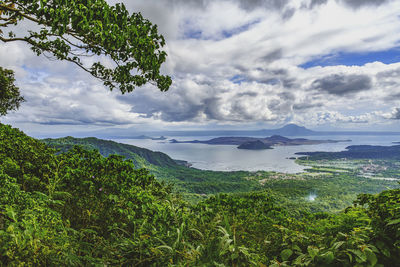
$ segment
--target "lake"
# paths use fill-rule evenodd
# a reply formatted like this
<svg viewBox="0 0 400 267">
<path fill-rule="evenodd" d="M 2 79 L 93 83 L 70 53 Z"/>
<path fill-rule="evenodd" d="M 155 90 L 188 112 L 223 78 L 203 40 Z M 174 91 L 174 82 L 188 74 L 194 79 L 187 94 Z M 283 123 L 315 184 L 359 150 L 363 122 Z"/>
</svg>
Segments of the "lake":
<svg viewBox="0 0 400 267">
<path fill-rule="evenodd" d="M 181 137 L 167 136 L 168 140 L 160 141 L 161 140 L 137 139 L 113 139 L 114 141 L 146 148 L 155 151 L 159 151 L 167 154 L 174 159 L 185 160 L 192 164 L 194 168 L 219 171 L 234 171 L 238 170 L 255 171 L 261 170 L 288 173 L 296 173 L 304 171 L 305 167 L 297 164 L 289 157 L 296 157 L 295 152 L 301 152 L 324 151 L 341 151 L 350 145 L 394 145 L 393 141 L 400 141 L 400 136 L 357 136 L 353 135 L 349 136 L 335 136 L 298 136 L 289 138 L 304 138 L 316 140 L 320 139 L 343 140 L 353 140 L 350 142 L 330 143 L 314 145 L 288 146 L 275 146 L 274 149 L 262 150 L 242 150 L 230 145 L 213 145 L 201 144 L 179 143 L 169 143 L 169 139 L 176 139 L 180 141 L 193 140 L 207 140 L 218 136 L 200 136 Z"/>
</svg>

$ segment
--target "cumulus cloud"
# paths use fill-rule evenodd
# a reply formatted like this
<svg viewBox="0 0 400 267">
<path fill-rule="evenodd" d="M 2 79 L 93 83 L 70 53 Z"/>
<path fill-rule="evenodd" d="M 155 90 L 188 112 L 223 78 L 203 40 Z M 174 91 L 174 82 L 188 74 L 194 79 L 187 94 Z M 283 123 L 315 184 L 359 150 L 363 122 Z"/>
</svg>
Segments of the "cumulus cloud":
<svg viewBox="0 0 400 267">
<path fill-rule="evenodd" d="M 392 115 L 391 118 L 396 120 L 400 120 L 400 108 L 395 108 L 393 112 L 392 111 Z"/>
<path fill-rule="evenodd" d="M 36 57 L 24 44 L 0 44 L 1 64 L 16 71 L 19 85 L 28 101 L 20 110 L 7 116 L 7 122 L 14 123 L 30 122 L 40 124 L 111 125 L 148 124 L 183 125 L 189 123 L 196 125 L 232 123 L 236 125 L 252 123 L 256 125 L 279 124 L 290 121 L 308 125 L 320 125 L 328 123 L 357 124 L 383 123 L 399 116 L 398 111 L 391 108 L 400 106 L 400 63 L 388 64 L 373 62 L 360 66 L 319 66 L 311 68 L 302 68 L 303 64 L 315 59 L 326 58 L 342 53 L 367 53 L 373 51 L 384 51 L 397 46 L 400 40 L 400 23 L 398 16 L 400 5 L 399 1 L 355 0 L 176 0 L 140 0 L 124 2 L 131 11 L 141 13 L 159 26 L 159 31 L 166 37 L 168 58 L 161 71 L 173 76 L 173 85 L 169 92 L 163 93 L 150 86 L 139 88 L 130 94 L 120 95 L 116 92 L 110 92 L 90 76 L 67 63 L 49 61 L 42 57 Z"/>
<path fill-rule="evenodd" d="M 136 114 L 130 113 L 130 106 L 116 101 L 113 97 L 114 93 L 105 91 L 103 87 L 97 84 L 87 83 L 81 81 L 75 82 L 59 77 L 41 77 L 37 82 L 19 83 L 26 101 L 19 111 L 11 114 L 6 119 L 18 122 L 31 122 L 39 124 L 54 125 L 59 124 L 82 125 L 90 124 L 97 125 L 116 125 L 131 124 L 136 122 L 138 117 Z"/>
<path fill-rule="evenodd" d="M 354 8 L 359 8 L 363 6 L 379 6 L 384 4 L 390 1 L 391 0 L 339 0 L 339 2 L 343 2 L 345 4 L 350 6 Z"/>
<path fill-rule="evenodd" d="M 312 88 L 329 93 L 334 95 L 341 96 L 371 89 L 372 85 L 372 82 L 370 77 L 366 75 L 353 75 L 335 74 L 315 80 L 312 84 Z"/>
</svg>

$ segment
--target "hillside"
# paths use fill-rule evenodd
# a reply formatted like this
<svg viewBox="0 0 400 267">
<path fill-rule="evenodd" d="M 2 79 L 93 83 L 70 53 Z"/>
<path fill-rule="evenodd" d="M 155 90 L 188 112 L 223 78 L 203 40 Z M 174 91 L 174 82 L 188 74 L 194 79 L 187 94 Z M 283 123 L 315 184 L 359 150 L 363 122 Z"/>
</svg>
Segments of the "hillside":
<svg viewBox="0 0 400 267">
<path fill-rule="evenodd" d="M 241 193 L 259 190 L 272 190 L 281 200 L 297 207 L 303 207 L 314 211 L 339 210 L 352 203 L 359 193 L 376 193 L 389 188 L 396 188 L 396 181 L 367 180 L 358 178 L 356 172 L 346 173 L 331 171 L 332 177 L 328 178 L 323 174 L 315 176 L 307 173 L 290 175 L 272 172 L 224 171 L 213 171 L 190 168 L 183 165 L 171 164 L 171 158 L 165 154 L 125 144 L 93 138 L 76 138 L 68 137 L 57 139 L 46 139 L 54 147 L 65 151 L 73 148 L 72 144 L 79 144 L 86 148 L 99 150 L 104 157 L 113 154 L 124 155 L 126 159 L 134 160 L 135 168 L 145 168 L 159 180 L 173 184 L 173 191 L 182 193 L 185 199 L 195 202 L 205 198 L 211 194 L 226 193 Z M 304 201 L 310 191 L 319 192 L 317 200 L 313 202 Z M 282 142 L 290 139 L 279 136 L 271 136 L 271 140 Z M 140 155 L 147 155 L 149 161 L 145 159 Z M 148 161 L 156 162 L 158 165 L 152 164 Z"/>
<path fill-rule="evenodd" d="M 285 190 L 284 197 L 269 190 L 236 194 L 218 194 L 194 205 L 188 204 L 145 170 L 136 170 L 132 163 L 117 155 L 102 157 L 99 152 L 76 146 L 65 153 L 55 154 L 55 150 L 11 127 L 0 124 L 0 266 L 54 266 L 59 265 L 82 266 L 264 266 L 391 266 L 400 261 L 399 238 L 400 215 L 397 211 L 400 207 L 400 193 L 399 189 L 385 191 L 377 195 L 359 195 L 356 204 L 339 213 L 309 213 L 298 200 L 288 202 L 308 183 L 293 185 L 289 179 L 277 187 Z M 343 186 L 337 185 L 343 194 Z M 317 179 L 316 184 L 322 183 Z"/>
<path fill-rule="evenodd" d="M 246 180 L 247 172 L 242 171 L 232 172 L 221 172 L 200 170 L 187 167 L 187 162 L 178 160 L 174 160 L 164 153 L 151 151 L 147 149 L 125 144 L 99 139 L 92 137 L 86 138 L 82 138 L 64 137 L 66 138 L 48 139 L 44 139 L 40 141 L 62 152 L 66 152 L 72 149 L 75 145 L 79 145 L 86 149 L 93 150 L 98 150 L 100 154 L 106 157 L 113 154 L 121 155 L 132 161 L 137 169 L 146 168 L 160 180 L 170 183 L 173 183 L 175 188 L 181 192 L 200 194 L 211 194 L 223 192 L 247 192 L 261 188 L 257 182 Z"/>
<path fill-rule="evenodd" d="M 163 153 L 159 152 L 155 152 L 147 149 L 138 147 L 136 146 L 118 143 L 113 141 L 100 139 L 92 137 L 84 138 L 75 138 L 70 136 L 68 137 L 53 139 L 42 139 L 41 141 L 49 145 L 50 146 L 60 150 L 61 152 L 65 152 L 71 149 L 75 145 L 80 145 L 89 150 L 94 149 L 98 150 L 103 156 L 107 156 L 112 154 L 116 154 L 121 155 L 127 158 L 127 159 L 131 159 L 137 168 L 143 168 L 149 166 L 149 164 L 162 167 L 175 167 L 179 164 L 167 155 Z"/>
</svg>

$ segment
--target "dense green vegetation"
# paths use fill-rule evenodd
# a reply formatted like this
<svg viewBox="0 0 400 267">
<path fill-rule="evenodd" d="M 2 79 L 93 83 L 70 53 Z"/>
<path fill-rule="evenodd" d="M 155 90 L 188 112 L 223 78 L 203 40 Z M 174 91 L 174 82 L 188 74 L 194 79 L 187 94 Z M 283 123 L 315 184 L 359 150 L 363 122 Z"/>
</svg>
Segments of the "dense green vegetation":
<svg viewBox="0 0 400 267">
<path fill-rule="evenodd" d="M 324 168 L 316 165 L 306 173 L 294 175 L 260 171 L 256 172 L 248 172 L 244 171 L 228 172 L 205 171 L 176 164 L 168 155 L 129 145 L 93 138 L 78 138 L 68 137 L 56 139 L 41 140 L 64 153 L 76 145 L 80 145 L 89 150 L 97 149 L 104 156 L 115 154 L 122 155 L 131 160 L 137 168 L 146 168 L 159 180 L 174 184 L 175 191 L 183 193 L 184 198 L 192 202 L 196 202 L 205 198 L 210 194 L 240 192 L 248 192 L 260 190 L 268 190 L 274 193 L 276 199 L 280 202 L 290 206 L 294 209 L 302 208 L 311 211 L 337 211 L 351 205 L 359 193 L 376 193 L 386 189 L 396 187 L 397 183 L 393 181 L 367 179 L 358 175 L 357 170 L 332 166 Z M 311 192 L 317 195 L 314 201 L 310 201 L 306 198 Z M 312 165 L 317 163 L 310 161 L 304 164 Z M 397 170 L 400 168 L 394 166 Z"/>
<path fill-rule="evenodd" d="M 121 155 L 129 159 L 131 159 L 137 168 L 143 168 L 152 165 L 163 167 L 176 167 L 178 164 L 166 154 L 159 152 L 154 152 L 147 149 L 106 140 L 98 139 L 93 137 L 87 138 L 83 138 L 63 137 L 65 138 L 51 139 L 43 139 L 42 141 L 50 146 L 55 148 L 61 152 L 66 152 L 71 149 L 76 145 L 79 145 L 88 150 L 98 150 L 102 155 L 106 157 L 113 154 Z"/>
<path fill-rule="evenodd" d="M 144 169 L 136 169 L 131 161 L 115 155 L 104 157 L 97 151 L 75 146 L 67 152 L 56 154 L 55 150 L 15 129 L 5 125 L 0 126 L 0 265 L 71 265 L 188 266 L 395 266 L 400 260 L 400 190 L 396 189 L 383 192 L 377 195 L 360 195 L 355 205 L 337 213 L 310 213 L 299 208 L 296 213 L 291 206 L 279 201 L 279 194 L 270 191 L 230 194 L 219 194 L 193 205 L 186 203 L 166 185 L 159 182 Z"/>
<path fill-rule="evenodd" d="M 212 194 L 222 192 L 243 192 L 250 191 L 261 188 L 256 181 L 250 181 L 244 178 L 249 173 L 244 171 L 232 172 L 223 172 L 205 171 L 187 167 L 179 164 L 164 153 L 156 152 L 130 145 L 93 138 L 79 138 L 67 137 L 56 139 L 46 139 L 41 140 L 61 152 L 65 152 L 74 147 L 74 145 L 80 145 L 87 149 L 91 150 L 95 149 L 100 151 L 103 156 L 107 156 L 111 154 L 116 154 L 121 155 L 133 161 L 136 168 L 146 168 L 160 180 L 165 181 L 169 183 L 173 183 L 176 189 L 181 192 L 197 194 Z"/>
<path fill-rule="evenodd" d="M 309 160 L 315 160 L 330 159 L 328 160 L 345 158 L 350 159 L 391 159 L 400 160 L 400 145 L 388 146 L 383 146 L 361 145 L 356 145 L 352 146 L 348 146 L 346 151 L 334 152 L 300 152 L 295 154 L 306 155 Z"/>
</svg>

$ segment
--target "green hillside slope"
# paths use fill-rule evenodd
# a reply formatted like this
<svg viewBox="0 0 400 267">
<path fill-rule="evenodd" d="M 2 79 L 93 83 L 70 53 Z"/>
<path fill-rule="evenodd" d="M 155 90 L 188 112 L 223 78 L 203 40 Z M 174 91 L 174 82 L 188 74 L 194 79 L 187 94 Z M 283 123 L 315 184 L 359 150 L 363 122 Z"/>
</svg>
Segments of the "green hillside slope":
<svg viewBox="0 0 400 267">
<path fill-rule="evenodd" d="M 99 139 L 92 137 L 86 138 L 82 138 L 64 137 L 66 138 L 48 139 L 44 139 L 40 141 L 62 152 L 65 152 L 71 149 L 76 145 L 82 146 L 86 149 L 93 150 L 98 150 L 104 157 L 113 154 L 121 155 L 128 159 L 132 160 L 136 168 L 146 168 L 160 180 L 174 184 L 175 189 L 181 192 L 196 194 L 212 194 L 224 192 L 247 192 L 261 188 L 258 182 L 246 179 L 248 172 L 241 171 L 233 172 L 224 172 L 208 171 L 191 168 L 179 164 L 164 153 L 151 151 L 147 149 L 125 144 Z"/>
<path fill-rule="evenodd" d="M 131 145 L 123 144 L 108 140 L 99 139 L 94 137 L 82 138 L 75 138 L 70 136 L 68 137 L 53 139 L 44 139 L 40 141 L 42 141 L 50 146 L 60 150 L 61 152 L 65 152 L 71 149 L 74 145 L 78 145 L 82 146 L 86 149 L 92 150 L 93 149 L 99 150 L 102 155 L 107 157 L 112 154 L 116 154 L 121 155 L 127 158 L 127 159 L 131 159 L 137 168 L 142 168 L 146 167 L 150 164 L 163 167 L 176 167 L 178 164 L 166 154 L 160 152 L 156 152 L 143 148 L 138 147 Z"/>
<path fill-rule="evenodd" d="M 183 201 L 166 186 L 158 181 L 144 169 L 137 170 L 131 162 L 118 155 L 102 156 L 97 150 L 87 150 L 77 146 L 64 153 L 55 154 L 55 150 L 15 129 L 0 123 L 0 266 L 209 266 L 395 266 L 400 260 L 400 189 L 385 191 L 377 195 L 359 195 L 355 205 L 337 213 L 309 213 L 303 209 L 294 210 L 294 206 L 287 205 L 269 191 L 234 194 L 218 194 L 193 206 Z M 293 193 L 288 183 L 286 194 L 288 199 Z"/>
</svg>

